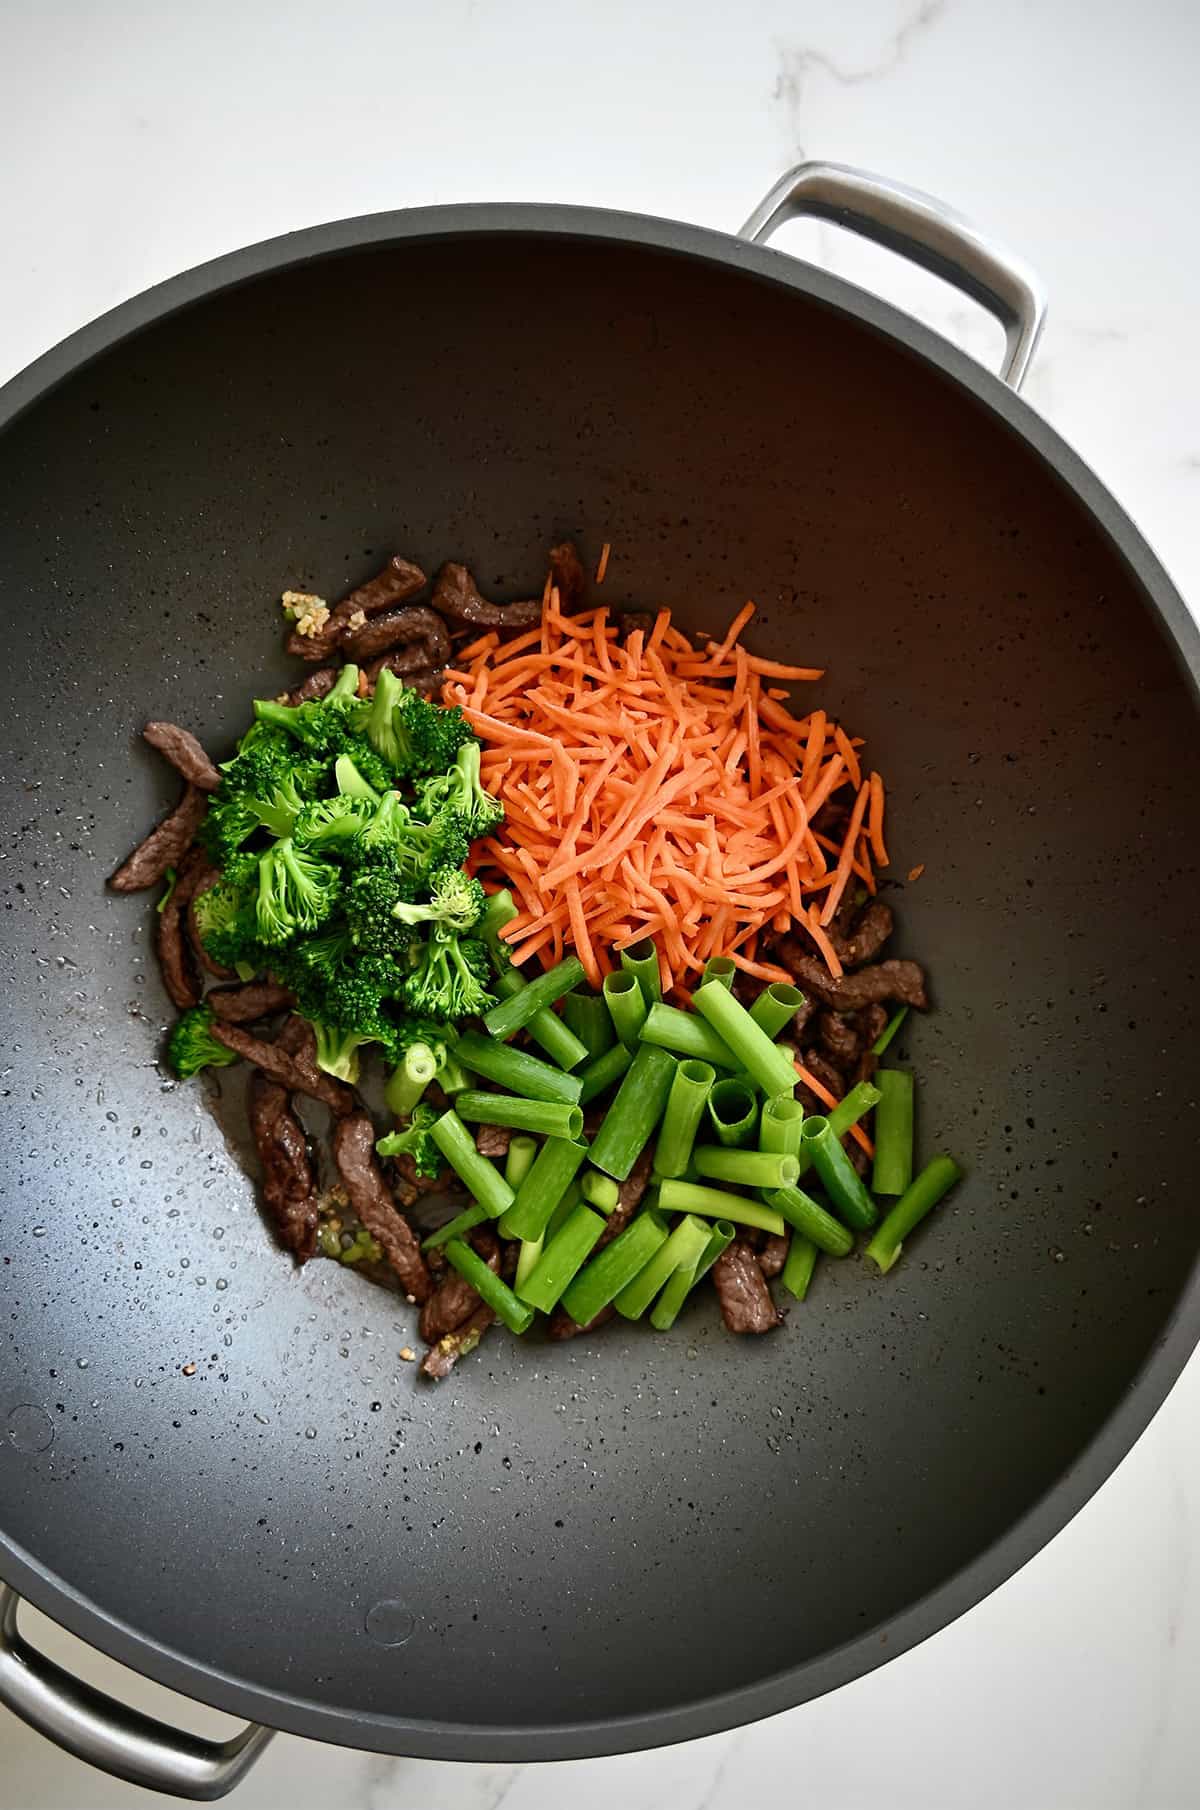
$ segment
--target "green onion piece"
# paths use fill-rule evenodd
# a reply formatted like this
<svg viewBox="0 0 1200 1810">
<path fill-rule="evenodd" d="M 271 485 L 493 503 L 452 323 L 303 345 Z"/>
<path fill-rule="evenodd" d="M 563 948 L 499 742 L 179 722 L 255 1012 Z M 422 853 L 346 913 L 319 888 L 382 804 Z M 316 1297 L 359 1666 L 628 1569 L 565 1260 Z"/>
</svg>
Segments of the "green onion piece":
<svg viewBox="0 0 1200 1810">
<path fill-rule="evenodd" d="M 334 767 L 335 781 L 339 794 L 361 798 L 374 803 L 380 802 L 380 796 L 359 771 L 352 759 L 347 755 L 343 754 L 336 759 Z"/>
<path fill-rule="evenodd" d="M 734 1070 L 741 1066 L 739 1059 L 722 1039 L 703 1020 L 694 1014 L 659 1002 L 651 1007 L 641 1031 L 641 1042 L 669 1050 L 673 1054 L 695 1058 L 725 1069 Z"/>
<path fill-rule="evenodd" d="M 641 1044 L 602 1123 L 591 1148 L 590 1159 L 593 1165 L 621 1181 L 627 1178 L 638 1157 L 649 1141 L 664 1111 L 676 1068 L 675 1058 L 654 1045 Z"/>
<path fill-rule="evenodd" d="M 657 948 L 652 939 L 646 938 L 620 950 L 621 967 L 635 976 L 641 989 L 647 1010 L 662 999 L 661 973 Z"/>
<path fill-rule="evenodd" d="M 458 1239 L 451 1239 L 444 1248 L 447 1262 L 472 1285 L 483 1301 L 512 1332 L 520 1334 L 527 1330 L 533 1319 L 533 1309 L 518 1298 L 505 1281 L 493 1272 L 488 1265 L 469 1245 Z"/>
<path fill-rule="evenodd" d="M 484 909 L 471 934 L 485 941 L 495 955 L 505 946 L 499 944 L 500 931 L 519 914 L 511 892 L 507 889 L 501 889 L 488 896 Z M 507 951 L 505 947 L 504 952 L 507 961 Z"/>
<path fill-rule="evenodd" d="M 594 1098 L 604 1093 L 624 1076 L 632 1065 L 633 1057 L 622 1043 L 617 1042 L 580 1072 L 581 1086 L 580 1105 L 586 1105 Z"/>
<path fill-rule="evenodd" d="M 616 1040 L 611 1017 L 603 997 L 590 989 L 577 988 L 565 996 L 562 1002 L 562 1020 L 586 1049 L 589 1062 L 604 1053 Z"/>
<path fill-rule="evenodd" d="M 582 1196 L 588 1203 L 607 1216 L 616 1208 L 619 1196 L 619 1184 L 611 1177 L 603 1174 L 592 1168 L 588 1168 L 581 1179 L 581 1188 Z"/>
<path fill-rule="evenodd" d="M 514 1192 L 490 1160 L 479 1153 L 469 1132 L 455 1111 L 451 1108 L 434 1123 L 430 1134 L 447 1161 L 459 1176 L 476 1202 L 485 1209 L 489 1217 L 497 1217 L 513 1204 Z"/>
<path fill-rule="evenodd" d="M 518 1253 L 518 1258 L 514 1281 L 515 1290 L 519 1293 L 524 1283 L 532 1272 L 540 1258 L 544 1245 L 544 1236 L 534 1240 L 521 1241 Z"/>
<path fill-rule="evenodd" d="M 437 1062 L 431 1047 L 424 1042 L 415 1042 L 406 1050 L 401 1061 L 391 1074 L 385 1090 L 385 1099 L 390 1111 L 401 1117 L 411 1114 L 437 1072 Z"/>
<path fill-rule="evenodd" d="M 879 1103 L 880 1089 L 871 1082 L 864 1081 L 856 1084 L 826 1115 L 835 1137 L 840 1141 L 846 1132 Z M 804 1176 L 812 1165 L 812 1152 L 802 1141 L 798 1154 L 800 1162 L 800 1177 Z"/>
<path fill-rule="evenodd" d="M 455 1109 L 461 1118 L 470 1122 L 500 1125 L 541 1135 L 573 1140 L 582 1135 L 583 1113 L 577 1105 L 529 1099 L 516 1095 L 466 1088 L 455 1099 Z"/>
<path fill-rule="evenodd" d="M 908 1005 L 901 1005 L 892 1016 L 872 1047 L 872 1053 L 877 1056 L 883 1056 L 901 1027 L 909 1011 Z"/>
<path fill-rule="evenodd" d="M 799 1301 L 805 1300 L 818 1256 L 817 1245 L 795 1230 L 791 1238 L 788 1253 L 780 1279 L 783 1287 Z"/>
<path fill-rule="evenodd" d="M 961 1177 L 961 1168 L 950 1156 L 940 1155 L 931 1160 L 887 1214 L 866 1248 L 865 1254 L 877 1264 L 881 1273 L 887 1273 L 901 1254 L 903 1241 Z"/>
<path fill-rule="evenodd" d="M 693 1162 L 698 1175 L 705 1178 L 761 1190 L 778 1189 L 793 1185 L 798 1175 L 798 1159 L 788 1153 L 774 1153 L 742 1148 L 706 1145 L 696 1147 L 693 1153 Z"/>
<path fill-rule="evenodd" d="M 750 1016 L 769 1038 L 775 1039 L 791 1021 L 796 1013 L 805 1003 L 805 997 L 797 988 L 785 983 L 771 983 L 761 991 L 750 1010 Z"/>
<path fill-rule="evenodd" d="M 703 1277 L 735 1237 L 735 1228 L 731 1223 L 721 1220 L 713 1225 L 708 1242 L 700 1259 L 692 1269 L 680 1268 L 669 1278 L 650 1315 L 650 1323 L 656 1330 L 665 1331 L 671 1328 L 689 1293 Z"/>
<path fill-rule="evenodd" d="M 588 1324 L 642 1269 L 659 1248 L 667 1242 L 667 1226 L 659 1215 L 648 1211 L 641 1213 L 577 1274 L 563 1293 L 562 1304 L 572 1318 L 582 1325 Z"/>
<path fill-rule="evenodd" d="M 585 1206 L 577 1205 L 557 1232 L 547 1239 L 540 1258 L 521 1288 L 521 1299 L 548 1314 L 557 1303 L 577 1273 L 583 1266 L 605 1228 L 605 1219 Z"/>
<path fill-rule="evenodd" d="M 499 1228 L 502 1236 L 529 1240 L 541 1236 L 566 1187 L 573 1179 L 588 1153 L 584 1142 L 551 1137 L 542 1146 L 533 1164 L 521 1183 L 513 1203 L 504 1215 Z"/>
<path fill-rule="evenodd" d="M 586 1048 L 554 1011 L 545 1007 L 534 1013 L 524 1026 L 529 1036 L 540 1045 L 550 1059 L 565 1070 L 574 1069 L 586 1059 Z M 517 968 L 502 968 L 497 976 L 494 989 L 504 1004 L 523 993 L 529 986 Z"/>
<path fill-rule="evenodd" d="M 757 1201 L 721 1190 L 673 1179 L 663 1180 L 660 1187 L 659 1206 L 664 1213 L 682 1212 L 712 1219 L 723 1219 L 759 1228 L 771 1233 L 782 1234 L 787 1227 L 781 1214 Z"/>
<path fill-rule="evenodd" d="M 703 970 L 702 983 L 715 982 L 731 990 L 737 972 L 736 965 L 731 958 L 723 956 L 713 956 L 707 961 Z"/>
<path fill-rule="evenodd" d="M 636 1051 L 640 1032 L 648 1010 L 637 976 L 621 968 L 606 975 L 603 982 L 603 997 L 617 1035 L 629 1051 Z"/>
<path fill-rule="evenodd" d="M 875 1154 L 872 1181 L 873 1192 L 877 1194 L 902 1196 L 912 1181 L 913 1160 L 914 1080 L 911 1072 L 897 1069 L 878 1070 L 875 1078 L 880 1094 L 874 1125 Z"/>
<path fill-rule="evenodd" d="M 438 1248 L 446 1244 L 451 1238 L 459 1238 L 490 1217 L 483 1207 L 476 1204 L 472 1204 L 423 1240 L 421 1248 L 427 1250 Z"/>
<path fill-rule="evenodd" d="M 814 1166 L 833 1207 L 841 1219 L 855 1231 L 867 1231 L 876 1224 L 877 1211 L 868 1191 L 841 1145 L 828 1118 L 818 1115 L 805 1120 L 802 1134 L 803 1148 L 810 1152 Z"/>
<path fill-rule="evenodd" d="M 679 1269 L 692 1270 L 708 1245 L 711 1227 L 691 1214 L 680 1219 L 665 1241 L 644 1266 L 615 1296 L 615 1307 L 624 1318 L 637 1319 L 641 1317 L 670 1276 Z"/>
<path fill-rule="evenodd" d="M 759 1148 L 764 1151 L 790 1154 L 798 1157 L 801 1143 L 801 1132 L 805 1115 L 803 1105 L 790 1094 L 783 1094 L 767 1101 L 762 1108 L 759 1132 Z"/>
<path fill-rule="evenodd" d="M 707 1103 L 708 1115 L 716 1135 L 722 1144 L 739 1147 L 753 1144 L 756 1135 L 758 1122 L 758 1110 L 756 1094 L 753 1086 L 735 1076 L 716 1082 L 709 1093 Z"/>
<path fill-rule="evenodd" d="M 682 1177 L 689 1166 L 692 1149 L 704 1108 L 715 1079 L 715 1072 L 711 1064 L 688 1057 L 677 1064 L 656 1144 L 654 1168 L 658 1177 Z"/>
<path fill-rule="evenodd" d="M 511 1138 L 506 1156 L 504 1173 L 505 1179 L 514 1190 L 518 1188 L 531 1167 L 537 1155 L 538 1147 L 536 1140 L 529 1135 L 519 1134 Z"/>
<path fill-rule="evenodd" d="M 571 956 L 502 999 L 482 1018 L 485 1027 L 491 1035 L 503 1041 L 527 1026 L 538 1012 L 549 1007 L 586 977 L 583 965 L 576 956 Z"/>
<path fill-rule="evenodd" d="M 522 1095 L 529 1099 L 573 1105 L 578 1103 L 581 1090 L 581 1079 L 526 1052 L 468 1030 L 461 1035 L 454 1047 L 455 1059 L 465 1067 L 513 1093 Z"/>
<path fill-rule="evenodd" d="M 836 1257 L 844 1257 L 853 1249 L 854 1235 L 849 1229 L 803 1191 L 791 1184 L 777 1189 L 766 1191 L 765 1198 L 768 1206 L 779 1213 L 799 1234 L 816 1248 Z"/>
<path fill-rule="evenodd" d="M 582 1188 L 579 1179 L 575 1176 L 567 1186 L 551 1214 L 541 1241 L 542 1244 L 555 1236 L 571 1213 L 583 1200 Z"/>
<path fill-rule="evenodd" d="M 793 1090 L 797 1079 L 792 1060 L 767 1034 L 733 995 L 721 986 L 709 983 L 698 988 L 691 998 L 693 1006 L 735 1054 L 738 1067 L 746 1067 L 769 1098 Z"/>
</svg>

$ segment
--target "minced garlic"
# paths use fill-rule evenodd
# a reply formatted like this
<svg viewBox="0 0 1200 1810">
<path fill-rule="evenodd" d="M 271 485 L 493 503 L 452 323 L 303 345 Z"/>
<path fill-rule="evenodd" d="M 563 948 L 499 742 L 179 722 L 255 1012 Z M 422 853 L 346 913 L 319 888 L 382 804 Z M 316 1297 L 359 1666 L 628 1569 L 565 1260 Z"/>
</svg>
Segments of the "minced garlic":
<svg viewBox="0 0 1200 1810">
<path fill-rule="evenodd" d="M 314 594 L 292 591 L 284 591 L 281 601 L 285 613 L 293 617 L 297 633 L 303 636 L 312 636 L 322 628 L 329 618 L 330 610 L 325 600 Z"/>
</svg>

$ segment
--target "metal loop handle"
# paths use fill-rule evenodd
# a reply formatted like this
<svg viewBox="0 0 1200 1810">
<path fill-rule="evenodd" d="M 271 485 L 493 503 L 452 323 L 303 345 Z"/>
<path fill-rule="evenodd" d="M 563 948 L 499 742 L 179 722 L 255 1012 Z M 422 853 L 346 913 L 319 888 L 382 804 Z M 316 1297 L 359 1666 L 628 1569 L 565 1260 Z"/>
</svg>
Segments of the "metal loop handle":
<svg viewBox="0 0 1200 1810">
<path fill-rule="evenodd" d="M 104 1695 L 30 1647 L 17 1630 L 18 1595 L 9 1587 L 0 1583 L 0 1702 L 55 1744 L 89 1764 L 136 1785 L 193 1800 L 211 1801 L 227 1794 L 258 1759 L 274 1731 L 252 1724 L 224 1743 L 210 1741 L 174 1729 Z"/>
<path fill-rule="evenodd" d="M 1013 389 L 1021 388 L 1045 321 L 1047 300 L 1039 279 L 1026 263 L 933 197 L 870 173 L 842 165 L 820 162 L 801 163 L 781 178 L 740 229 L 740 237 L 765 243 L 781 223 L 796 216 L 815 216 L 839 225 L 902 255 L 954 285 L 984 306 L 1005 327 L 1006 351 L 1000 375 Z"/>
</svg>

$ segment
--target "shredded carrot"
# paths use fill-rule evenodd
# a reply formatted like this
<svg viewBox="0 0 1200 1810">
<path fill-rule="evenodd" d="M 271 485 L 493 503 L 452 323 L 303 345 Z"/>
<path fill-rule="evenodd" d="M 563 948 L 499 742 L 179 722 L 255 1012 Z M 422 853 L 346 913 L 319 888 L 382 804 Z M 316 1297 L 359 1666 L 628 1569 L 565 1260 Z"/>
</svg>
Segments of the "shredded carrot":
<svg viewBox="0 0 1200 1810">
<path fill-rule="evenodd" d="M 884 836 L 885 793 L 882 779 L 878 772 L 872 771 L 870 775 L 869 835 L 873 856 L 878 866 L 887 866 L 889 862 Z"/>
<path fill-rule="evenodd" d="M 909 883 L 915 883 L 921 877 L 925 870 L 925 863 L 919 863 L 912 868 L 908 873 L 907 878 Z"/>
<path fill-rule="evenodd" d="M 595 574 L 595 581 L 597 585 L 603 583 L 607 572 L 611 551 L 611 544 L 606 540 L 602 546 Z"/>
<path fill-rule="evenodd" d="M 820 1082 L 818 1078 L 798 1060 L 793 1064 L 802 1083 L 831 1111 L 839 1102 L 836 1096 Z M 874 1146 L 872 1141 L 859 1124 L 850 1127 L 850 1133 L 863 1149 L 868 1156 L 874 1157 Z"/>
</svg>

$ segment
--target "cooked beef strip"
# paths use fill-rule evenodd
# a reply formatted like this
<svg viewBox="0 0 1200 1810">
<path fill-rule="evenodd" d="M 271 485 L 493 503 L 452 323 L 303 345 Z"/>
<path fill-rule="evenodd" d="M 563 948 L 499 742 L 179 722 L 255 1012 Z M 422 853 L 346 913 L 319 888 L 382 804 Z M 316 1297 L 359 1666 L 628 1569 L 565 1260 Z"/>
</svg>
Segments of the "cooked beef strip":
<svg viewBox="0 0 1200 1810">
<path fill-rule="evenodd" d="M 731 1332 L 762 1334 L 778 1326 L 780 1319 L 763 1275 L 757 1254 L 740 1235 L 730 1244 L 713 1265 L 712 1274 L 725 1324 Z"/>
<path fill-rule="evenodd" d="M 185 1010 L 198 1004 L 201 996 L 201 980 L 185 934 L 185 920 L 198 882 L 210 869 L 204 850 L 193 848 L 183 857 L 170 898 L 155 917 L 155 946 L 165 989 L 177 1008 Z"/>
<path fill-rule="evenodd" d="M 783 1269 L 789 1248 L 789 1238 L 787 1234 L 769 1234 L 757 1254 L 760 1268 L 766 1278 L 776 1277 Z"/>
<path fill-rule="evenodd" d="M 475 1126 L 474 1139 L 478 1153 L 491 1159 L 504 1158 L 507 1154 L 513 1133 L 511 1127 L 483 1124 Z"/>
<path fill-rule="evenodd" d="M 805 995 L 803 1004 L 798 1008 L 784 1034 L 788 1040 L 792 1040 L 798 1043 L 803 1039 L 817 1010 L 816 1002 Z"/>
<path fill-rule="evenodd" d="M 561 1342 L 572 1339 L 582 1333 L 587 1333 L 606 1325 L 615 1315 L 616 1309 L 610 1305 L 603 1308 L 586 1324 L 581 1324 L 574 1320 L 560 1304 L 554 1309 L 547 1326 L 547 1335 L 552 1340 Z"/>
<path fill-rule="evenodd" d="M 296 998 L 289 988 L 268 980 L 262 980 L 211 990 L 206 997 L 206 1004 L 211 1007 L 215 1017 L 226 1023 L 240 1024 L 253 1022 L 294 1006 Z"/>
<path fill-rule="evenodd" d="M 443 566 L 434 585 L 431 607 L 448 622 L 469 624 L 474 627 L 505 629 L 527 629 L 537 626 L 541 619 L 542 607 L 540 598 L 499 605 L 484 598 L 479 592 L 468 567 L 452 562 Z"/>
<path fill-rule="evenodd" d="M 363 625 L 344 634 L 341 643 L 342 651 L 348 659 L 360 662 L 405 644 L 405 654 L 411 657 L 411 666 L 443 666 L 450 656 L 449 637 L 441 617 L 425 606 L 409 606 L 385 612 L 370 619 Z"/>
<path fill-rule="evenodd" d="M 206 793 L 189 782 L 177 806 L 156 827 L 109 879 L 108 886 L 119 892 L 131 892 L 151 887 L 163 879 L 169 867 L 178 866 L 194 839 L 207 810 L 208 798 Z"/>
<path fill-rule="evenodd" d="M 368 662 L 362 671 L 367 695 L 373 695 L 375 684 L 380 672 L 386 667 L 402 677 L 407 688 L 420 691 L 428 697 L 440 690 L 442 679 L 442 667 L 432 668 L 423 663 L 413 664 L 409 656 L 420 652 L 419 648 L 403 648 Z"/>
<path fill-rule="evenodd" d="M 339 676 L 340 668 L 333 665 L 321 667 L 312 672 L 301 682 L 287 693 L 286 702 L 293 707 L 303 702 L 319 700 L 325 697 L 331 691 Z"/>
<path fill-rule="evenodd" d="M 814 1048 L 803 1051 L 802 1058 L 804 1065 L 817 1080 L 839 1099 L 847 1089 L 846 1079 L 840 1068 L 820 1049 Z M 823 1114 L 829 1110 L 828 1105 L 821 1103 L 816 1109 L 818 1113 Z"/>
<path fill-rule="evenodd" d="M 866 1178 L 872 1166 L 872 1160 L 863 1149 L 856 1139 L 852 1137 L 846 1137 L 843 1141 L 852 1165 L 861 1178 Z"/>
<path fill-rule="evenodd" d="M 832 939 L 843 966 L 847 971 L 859 968 L 875 960 L 892 934 L 894 926 L 894 915 L 890 906 L 877 898 L 869 901 L 860 913 L 856 913 L 847 932 L 839 934 Z"/>
<path fill-rule="evenodd" d="M 338 1120 L 333 1135 L 334 1156 L 351 1205 L 359 1221 L 382 1248 L 406 1293 L 416 1301 L 425 1302 L 431 1293 L 432 1281 L 414 1230 L 399 1213 L 375 1155 L 376 1131 L 371 1117 L 360 1109 Z"/>
<path fill-rule="evenodd" d="M 501 1266 L 500 1273 L 504 1280 L 512 1283 L 515 1278 L 520 1256 L 520 1240 L 501 1240 Z"/>
<path fill-rule="evenodd" d="M 574 543 L 568 540 L 550 548 L 549 561 L 552 579 L 559 592 L 560 610 L 565 614 L 571 614 L 582 608 L 586 600 L 588 579 Z"/>
<path fill-rule="evenodd" d="M 423 589 L 427 581 L 425 573 L 416 565 L 397 555 L 375 576 L 343 597 L 332 609 L 326 623 L 312 635 L 301 635 L 296 629 L 290 634 L 286 646 L 288 652 L 310 662 L 325 661 L 334 650 L 342 644 L 353 617 L 359 612 L 368 617 L 407 601 Z"/>
<path fill-rule="evenodd" d="M 775 958 L 792 974 L 796 985 L 825 1005 L 839 1012 L 851 1012 L 873 1004 L 895 1000 L 921 1010 L 929 1008 L 923 969 L 917 963 L 907 960 L 887 960 L 835 979 L 823 963 L 795 937 L 783 936 L 775 946 Z"/>
<path fill-rule="evenodd" d="M 857 1020 L 825 1009 L 819 1015 L 817 1029 L 820 1045 L 840 1070 L 847 1073 L 857 1061 L 862 1049 L 862 1040 Z"/>
<path fill-rule="evenodd" d="M 452 1195 L 464 1192 L 463 1185 L 455 1175 L 444 1171 L 440 1176 L 432 1177 L 417 1172 L 413 1158 L 406 1152 L 391 1158 L 394 1180 L 394 1191 L 403 1208 L 410 1209 L 424 1196 L 435 1194 Z"/>
<path fill-rule="evenodd" d="M 875 1002 L 862 1009 L 858 1016 L 858 1021 L 862 1042 L 869 1048 L 881 1035 L 889 1020 L 889 1013 L 883 1004 Z"/>
<path fill-rule="evenodd" d="M 615 625 L 618 631 L 618 640 L 621 645 L 625 645 L 631 634 L 640 631 L 647 636 L 652 630 L 656 619 L 653 613 L 630 609 L 621 611 L 615 618 Z"/>
<path fill-rule="evenodd" d="M 206 792 L 216 791 L 222 776 L 195 736 L 181 727 L 167 721 L 153 721 L 146 724 L 143 730 L 143 737 L 149 744 L 159 750 L 187 781 Z"/>
<path fill-rule="evenodd" d="M 422 1307 L 419 1324 L 420 1336 L 432 1346 L 467 1319 L 480 1304 L 480 1296 L 472 1285 L 456 1271 L 450 1270 Z M 500 1261 L 499 1241 L 491 1226 L 479 1226 L 470 1236 L 471 1245 L 495 1273 L 499 1273 Z"/>
<path fill-rule="evenodd" d="M 251 1077 L 249 1096 L 249 1118 L 264 1175 L 262 1197 L 281 1243 L 304 1264 L 314 1253 L 319 1221 L 318 1196 L 303 1129 L 292 1111 L 287 1089 L 258 1070 Z"/>
<path fill-rule="evenodd" d="M 338 1115 L 350 1114 L 355 1103 L 351 1090 L 318 1068 L 315 1059 L 315 1038 L 310 1027 L 305 1026 L 307 1035 L 296 1051 L 256 1038 L 238 1025 L 214 1020 L 211 1033 L 220 1042 L 261 1069 L 291 1091 L 302 1093 L 323 1103 Z"/>
<path fill-rule="evenodd" d="M 475 1348 L 495 1317 L 491 1309 L 482 1304 L 466 1321 L 443 1338 L 427 1352 L 421 1366 L 421 1373 L 436 1380 L 445 1377 L 452 1369 L 457 1361 Z"/>
<path fill-rule="evenodd" d="M 597 1253 L 615 1238 L 632 1219 L 649 1185 L 653 1161 L 653 1145 L 642 1151 L 629 1176 L 619 1187 L 617 1204 L 607 1219 L 606 1225 L 595 1246 Z"/>
</svg>

